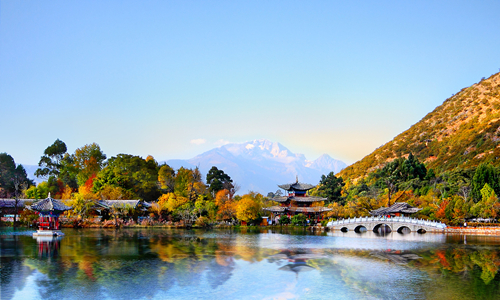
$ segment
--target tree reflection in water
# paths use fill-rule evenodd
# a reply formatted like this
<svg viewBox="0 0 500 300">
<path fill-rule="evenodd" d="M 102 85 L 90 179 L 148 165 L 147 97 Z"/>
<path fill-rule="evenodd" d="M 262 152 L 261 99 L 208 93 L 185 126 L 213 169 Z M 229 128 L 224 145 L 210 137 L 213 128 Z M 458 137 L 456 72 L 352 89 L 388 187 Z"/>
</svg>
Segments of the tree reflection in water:
<svg viewBox="0 0 500 300">
<path fill-rule="evenodd" d="M 469 237 L 466 245 L 460 238 L 448 238 L 445 243 L 422 243 L 410 250 L 386 249 L 381 242 L 375 249 L 356 249 L 339 247 L 342 237 L 304 235 L 302 230 L 283 235 L 278 232 L 248 230 L 244 235 L 233 230 L 217 231 L 200 231 L 152 230 L 142 229 L 137 230 L 68 230 L 62 239 L 42 246 L 29 236 L 0 235 L 2 271 L 1 282 L 3 299 L 12 299 L 17 291 L 26 289 L 27 278 L 39 274 L 34 281 L 40 297 L 45 299 L 82 298 L 122 299 L 161 298 L 170 293 L 197 292 L 200 298 L 209 297 L 212 290 L 223 296 L 225 291 L 238 289 L 233 280 L 244 278 L 272 277 L 276 280 L 284 280 L 282 270 L 292 271 L 298 283 L 318 286 L 318 290 L 332 290 L 332 286 L 357 298 L 391 298 L 390 292 L 407 292 L 409 298 L 453 298 L 498 299 L 500 287 L 500 262 L 499 243 Z M 252 290 L 253 281 L 242 285 L 250 290 L 238 295 L 249 297 L 256 292 Z M 266 269 L 267 274 L 254 274 L 261 269 Z M 389 245 L 399 245 L 388 240 Z"/>
</svg>

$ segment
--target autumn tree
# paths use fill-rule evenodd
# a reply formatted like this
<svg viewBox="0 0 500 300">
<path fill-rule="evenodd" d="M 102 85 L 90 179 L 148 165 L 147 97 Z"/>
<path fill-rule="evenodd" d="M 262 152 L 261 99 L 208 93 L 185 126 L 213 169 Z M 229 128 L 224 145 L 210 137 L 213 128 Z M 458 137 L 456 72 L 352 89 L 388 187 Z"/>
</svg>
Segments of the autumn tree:
<svg viewBox="0 0 500 300">
<path fill-rule="evenodd" d="M 248 193 L 250 194 L 243 195 L 241 199 L 236 203 L 236 216 L 238 220 L 248 222 L 254 221 L 260 217 L 262 201 L 262 195 L 254 193 Z"/>
<path fill-rule="evenodd" d="M 218 192 L 217 193 L 215 199 L 215 204 L 216 204 L 218 208 L 217 217 L 219 220 L 230 221 L 234 219 L 236 212 L 236 206 L 234 201 L 230 196 L 230 194 L 228 190 L 223 189 Z"/>
<path fill-rule="evenodd" d="M 97 174 L 105 164 L 106 156 L 101 150 L 99 145 L 95 143 L 92 143 L 79 148 L 75 150 L 75 152 L 72 156 L 72 161 L 73 161 L 78 173 L 77 178 L 79 186 L 84 185 L 88 179 Z"/>
</svg>

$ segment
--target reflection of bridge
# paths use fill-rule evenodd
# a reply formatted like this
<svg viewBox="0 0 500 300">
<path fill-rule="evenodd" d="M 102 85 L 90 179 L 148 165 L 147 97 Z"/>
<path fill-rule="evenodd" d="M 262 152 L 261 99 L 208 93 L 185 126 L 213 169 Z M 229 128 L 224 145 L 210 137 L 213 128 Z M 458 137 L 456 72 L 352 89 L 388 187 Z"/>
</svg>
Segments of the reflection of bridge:
<svg viewBox="0 0 500 300">
<path fill-rule="evenodd" d="M 402 232 L 406 228 L 413 232 L 423 233 L 428 232 L 443 232 L 446 227 L 445 223 L 424 220 L 414 219 L 407 217 L 394 217 L 388 218 L 384 216 L 376 216 L 372 217 L 364 217 L 334 221 L 329 222 L 326 226 L 334 230 L 340 230 L 345 231 L 352 230 L 358 232 L 364 229 L 376 232 L 382 227 L 387 226 L 392 231 Z"/>
</svg>

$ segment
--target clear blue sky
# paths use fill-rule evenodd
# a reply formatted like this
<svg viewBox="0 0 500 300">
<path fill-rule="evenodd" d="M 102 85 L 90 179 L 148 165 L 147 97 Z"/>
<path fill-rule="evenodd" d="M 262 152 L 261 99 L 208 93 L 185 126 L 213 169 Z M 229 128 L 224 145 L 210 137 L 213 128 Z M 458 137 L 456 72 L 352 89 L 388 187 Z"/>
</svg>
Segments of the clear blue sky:
<svg viewBox="0 0 500 300">
<path fill-rule="evenodd" d="M 314 160 L 324 152 L 349 164 L 357 161 L 411 126 L 459 90 L 500 71 L 500 1 L 151 1 L 1 1 L 0 5 L 0 75 L 1 127 L 0 152 L 10 153 L 18 163 L 36 164 L 45 149 L 58 138 L 66 143 L 70 152 L 86 144 L 97 142 L 108 156 L 124 153 L 146 156 L 151 153 L 157 160 L 188 158 L 226 142 L 240 142 L 263 138 L 282 143 L 292 151 Z"/>
</svg>

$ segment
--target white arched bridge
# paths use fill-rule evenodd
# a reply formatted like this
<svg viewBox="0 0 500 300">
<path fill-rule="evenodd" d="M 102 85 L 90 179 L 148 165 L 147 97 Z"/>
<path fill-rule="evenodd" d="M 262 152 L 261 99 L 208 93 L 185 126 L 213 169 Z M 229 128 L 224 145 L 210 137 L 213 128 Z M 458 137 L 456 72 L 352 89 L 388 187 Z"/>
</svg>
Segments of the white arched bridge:
<svg viewBox="0 0 500 300">
<path fill-rule="evenodd" d="M 402 232 L 406 228 L 413 232 L 423 233 L 428 232 L 443 232 L 446 227 L 444 223 L 406 217 L 392 217 L 388 218 L 384 216 L 374 216 L 370 217 L 366 217 L 352 218 L 335 221 L 330 221 L 326 226 L 334 230 L 361 232 L 364 228 L 371 231 L 378 232 L 379 228 L 387 226 L 392 231 Z"/>
</svg>

